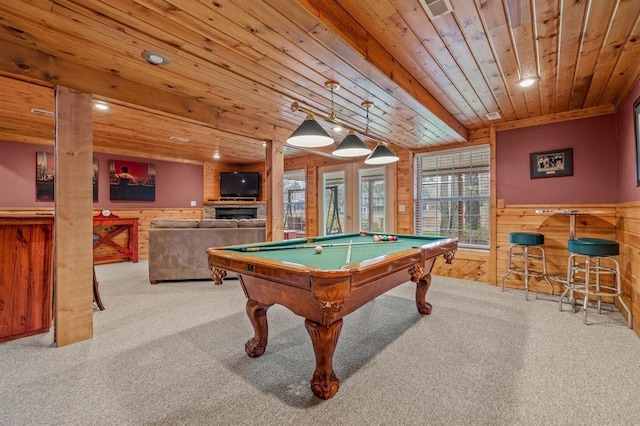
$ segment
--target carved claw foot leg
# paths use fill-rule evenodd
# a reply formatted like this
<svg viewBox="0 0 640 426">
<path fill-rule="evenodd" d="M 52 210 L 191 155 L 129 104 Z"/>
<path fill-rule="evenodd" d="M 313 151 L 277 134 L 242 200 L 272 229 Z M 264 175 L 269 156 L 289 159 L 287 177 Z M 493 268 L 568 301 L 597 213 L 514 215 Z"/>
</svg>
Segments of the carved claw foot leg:
<svg viewBox="0 0 640 426">
<path fill-rule="evenodd" d="M 327 326 L 322 325 L 306 319 L 305 326 L 311 338 L 314 350 L 316 361 L 316 368 L 310 383 L 313 393 L 318 397 L 322 399 L 328 399 L 334 396 L 338 392 L 340 380 L 336 377 L 332 367 L 332 359 L 342 327 L 343 320 L 341 319 Z"/>
<path fill-rule="evenodd" d="M 431 283 L 431 274 L 429 273 L 425 274 L 425 268 L 419 265 L 415 265 L 408 270 L 412 281 L 416 283 L 416 306 L 420 314 L 427 315 L 431 313 L 432 309 L 432 305 L 426 301 L 426 295 Z"/>
<path fill-rule="evenodd" d="M 431 313 L 432 309 L 432 305 L 426 301 L 426 294 L 430 286 L 431 282 L 431 275 L 429 274 L 419 280 L 416 284 L 416 303 L 417 309 L 420 314 L 427 315 Z"/>
<path fill-rule="evenodd" d="M 252 300 L 247 300 L 246 307 L 246 311 L 249 318 L 250 322 L 254 329 L 254 337 L 247 341 L 245 345 L 245 351 L 249 357 L 257 357 L 263 354 L 266 348 L 268 339 L 268 326 L 266 314 L 271 305 L 265 305 Z"/>
<path fill-rule="evenodd" d="M 210 273 L 211 277 L 214 282 L 215 285 L 220 285 L 223 283 L 223 279 L 227 276 L 227 271 L 213 267 L 210 267 Z"/>
</svg>

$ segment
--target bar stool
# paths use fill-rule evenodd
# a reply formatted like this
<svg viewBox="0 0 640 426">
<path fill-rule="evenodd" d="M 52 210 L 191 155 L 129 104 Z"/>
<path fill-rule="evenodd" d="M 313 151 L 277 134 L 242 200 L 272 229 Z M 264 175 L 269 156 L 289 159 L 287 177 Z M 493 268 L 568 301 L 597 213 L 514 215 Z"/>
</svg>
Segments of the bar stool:
<svg viewBox="0 0 640 426">
<path fill-rule="evenodd" d="M 525 300 L 528 300 L 529 278 L 544 278 L 550 286 L 550 294 L 553 294 L 554 289 L 552 284 L 549 280 L 546 268 L 546 260 L 544 248 L 542 246 L 544 243 L 544 235 L 539 233 L 515 232 L 509 233 L 509 241 L 511 244 L 508 251 L 507 273 L 502 277 L 502 291 L 504 291 L 505 281 L 511 273 L 524 276 L 525 296 Z M 523 259 L 523 266 L 518 266 L 513 263 L 514 258 L 519 259 Z M 530 265 L 530 261 L 539 262 L 539 265 L 532 267 Z"/>
<path fill-rule="evenodd" d="M 563 305 L 563 299 L 568 293 L 570 302 L 575 310 L 575 293 L 583 295 L 583 301 L 584 323 L 587 324 L 587 308 L 590 295 L 595 297 L 597 302 L 597 312 L 601 313 L 602 296 L 616 297 L 627 313 L 628 328 L 632 328 L 632 316 L 630 310 L 622 298 L 620 270 L 619 263 L 613 256 L 619 255 L 619 243 L 615 241 L 593 238 L 570 239 L 568 245 L 570 255 L 568 259 L 567 280 L 564 291 L 560 297 L 559 306 L 561 312 Z M 611 282 L 600 282 L 603 276 L 611 276 Z"/>
</svg>

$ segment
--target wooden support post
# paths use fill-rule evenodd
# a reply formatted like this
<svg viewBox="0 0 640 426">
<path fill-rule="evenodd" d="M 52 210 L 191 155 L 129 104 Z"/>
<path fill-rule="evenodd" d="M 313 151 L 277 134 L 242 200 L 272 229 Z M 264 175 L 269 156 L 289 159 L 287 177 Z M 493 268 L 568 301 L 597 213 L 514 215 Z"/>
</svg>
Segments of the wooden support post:
<svg viewBox="0 0 640 426">
<path fill-rule="evenodd" d="M 495 157 L 496 151 L 496 129 L 494 125 L 490 125 L 489 131 L 490 145 L 490 228 L 491 232 L 490 239 L 490 255 L 488 261 L 487 270 L 488 282 L 491 284 L 498 285 L 497 268 L 497 199 L 496 188 L 497 184 L 495 179 L 496 173 L 496 161 Z"/>
<path fill-rule="evenodd" d="M 92 203 L 93 148 L 92 135 L 92 98 L 91 94 L 77 92 L 69 88 L 58 86 L 55 92 L 56 110 L 55 141 L 55 203 L 54 280 L 55 308 L 54 315 L 55 339 L 58 347 L 93 338 L 93 298 Z"/>
<path fill-rule="evenodd" d="M 266 163 L 265 167 L 266 173 L 267 198 L 266 207 L 267 220 L 266 227 L 267 234 L 266 237 L 267 241 L 278 241 L 284 239 L 284 201 L 283 186 L 284 164 L 283 143 L 279 141 L 269 141 L 267 146 L 266 155 Z"/>
</svg>

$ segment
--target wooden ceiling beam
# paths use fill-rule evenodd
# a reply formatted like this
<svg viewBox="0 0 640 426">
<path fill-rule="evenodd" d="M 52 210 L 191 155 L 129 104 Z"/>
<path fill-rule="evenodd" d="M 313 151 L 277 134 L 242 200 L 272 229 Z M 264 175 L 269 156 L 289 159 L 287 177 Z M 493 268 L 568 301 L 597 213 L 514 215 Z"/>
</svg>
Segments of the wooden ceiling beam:
<svg viewBox="0 0 640 426">
<path fill-rule="evenodd" d="M 256 116 L 246 117 L 234 111 L 226 111 L 216 106 L 191 97 L 174 94 L 124 79 L 117 75 L 104 72 L 74 63 L 42 52 L 0 39 L 0 73 L 4 73 L 31 81 L 37 81 L 50 87 L 61 85 L 92 94 L 160 111 L 197 122 L 209 124 L 219 130 L 231 134 L 258 140 L 273 139 L 283 140 L 290 134 L 289 130 L 259 121 Z"/>
<path fill-rule="evenodd" d="M 388 51 L 372 36 L 337 2 L 333 0 L 296 0 L 333 33 L 337 35 L 409 95 L 419 102 L 432 113 L 441 124 L 442 129 L 446 130 L 459 141 L 468 140 L 468 131 L 440 102 L 412 77 L 408 70 L 396 61 Z"/>
</svg>

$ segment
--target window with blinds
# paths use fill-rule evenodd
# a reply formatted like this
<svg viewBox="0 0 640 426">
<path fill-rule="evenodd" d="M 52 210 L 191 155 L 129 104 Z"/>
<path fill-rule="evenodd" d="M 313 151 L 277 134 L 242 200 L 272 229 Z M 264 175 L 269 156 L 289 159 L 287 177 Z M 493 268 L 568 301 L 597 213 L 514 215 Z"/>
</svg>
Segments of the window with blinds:
<svg viewBox="0 0 640 426">
<path fill-rule="evenodd" d="M 452 151 L 420 154 L 415 156 L 416 168 L 415 230 L 417 235 L 432 235 L 458 237 L 460 247 L 481 248 L 489 248 L 490 198 L 490 151 L 488 145 Z"/>
</svg>

